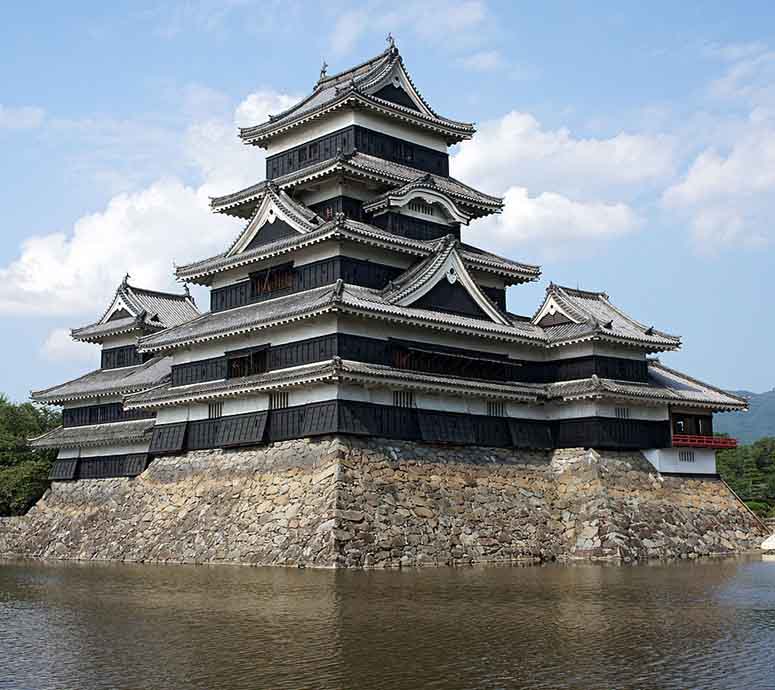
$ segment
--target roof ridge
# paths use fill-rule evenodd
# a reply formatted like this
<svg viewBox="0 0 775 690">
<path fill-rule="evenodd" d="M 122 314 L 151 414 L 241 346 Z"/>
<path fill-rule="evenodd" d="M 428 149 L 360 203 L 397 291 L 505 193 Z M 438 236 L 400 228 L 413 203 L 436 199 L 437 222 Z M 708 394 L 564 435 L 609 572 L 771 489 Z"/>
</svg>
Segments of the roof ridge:
<svg viewBox="0 0 775 690">
<path fill-rule="evenodd" d="M 336 82 L 342 80 L 348 75 L 359 70 L 378 62 L 392 53 L 398 56 L 398 49 L 394 47 L 388 47 L 380 53 L 354 66 L 331 75 L 320 78 L 316 84 L 316 88 L 322 85 L 331 85 Z"/>
</svg>

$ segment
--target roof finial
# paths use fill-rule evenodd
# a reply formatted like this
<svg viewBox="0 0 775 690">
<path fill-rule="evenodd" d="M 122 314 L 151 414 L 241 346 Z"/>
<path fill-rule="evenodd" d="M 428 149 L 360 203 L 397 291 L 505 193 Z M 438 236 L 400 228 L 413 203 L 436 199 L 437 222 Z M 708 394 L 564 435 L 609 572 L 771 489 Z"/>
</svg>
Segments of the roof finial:
<svg viewBox="0 0 775 690">
<path fill-rule="evenodd" d="M 388 46 L 390 50 L 394 50 L 395 48 L 395 40 L 391 32 L 389 32 L 386 37 L 386 40 L 388 44 Z"/>
<path fill-rule="evenodd" d="M 126 287 L 128 286 L 128 282 L 130 278 L 131 277 L 129 273 L 127 272 L 124 277 L 121 284 L 122 287 Z"/>
<path fill-rule="evenodd" d="M 320 71 L 320 76 L 319 81 L 321 81 L 326 77 L 328 64 L 325 60 L 323 60 Z"/>
<path fill-rule="evenodd" d="M 188 283 L 184 283 L 184 292 L 186 296 L 190 297 L 190 291 Z"/>
</svg>

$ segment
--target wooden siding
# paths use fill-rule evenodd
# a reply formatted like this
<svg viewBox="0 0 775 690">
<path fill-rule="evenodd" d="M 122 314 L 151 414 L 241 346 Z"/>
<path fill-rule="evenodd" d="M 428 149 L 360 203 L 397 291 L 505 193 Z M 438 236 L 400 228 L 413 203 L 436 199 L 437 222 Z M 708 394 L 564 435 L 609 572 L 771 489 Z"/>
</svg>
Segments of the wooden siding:
<svg viewBox="0 0 775 690">
<path fill-rule="evenodd" d="M 110 455 L 58 460 L 54 462 L 48 478 L 53 481 L 80 479 L 96 479 L 126 477 L 133 477 L 139 475 L 146 469 L 148 462 L 148 454 L 127 454 L 123 455 Z"/>
<path fill-rule="evenodd" d="M 155 426 L 153 432 L 149 450 L 150 454 L 170 454 L 182 451 L 186 440 L 187 422 L 176 423 Z"/>
<path fill-rule="evenodd" d="M 410 306 L 418 308 L 458 314 L 488 321 L 493 321 L 482 309 L 466 289 L 458 282 L 451 284 L 448 280 L 442 279 Z"/>
<path fill-rule="evenodd" d="M 424 241 L 440 238 L 450 234 L 460 240 L 460 224 L 456 223 L 450 225 L 426 220 L 392 211 L 373 216 L 370 221 L 374 225 L 394 234 L 412 239 Z"/>
<path fill-rule="evenodd" d="M 595 374 L 602 377 L 633 381 L 645 381 L 647 377 L 647 365 L 645 361 L 610 357 L 590 356 L 552 362 L 538 362 L 514 360 L 503 355 L 397 339 L 388 340 L 338 333 L 298 341 L 278 346 L 258 345 L 267 348 L 267 370 L 272 371 L 331 359 L 336 356 L 349 360 L 396 367 L 403 370 L 450 375 L 501 382 L 514 381 L 518 382 L 541 383 L 585 378 Z M 178 386 L 227 378 L 227 358 L 223 356 L 179 365 L 172 366 L 172 386 Z"/>
<path fill-rule="evenodd" d="M 420 170 L 445 176 L 449 176 L 449 159 L 448 154 L 359 126 L 352 125 L 309 141 L 267 158 L 266 163 L 266 178 L 271 180 L 335 157 L 338 153 L 349 154 L 355 150 L 391 161 L 407 165 Z"/>
<path fill-rule="evenodd" d="M 135 345 L 116 347 L 103 349 L 101 353 L 101 369 L 112 369 L 139 365 L 143 363 L 143 358 L 138 351 Z"/>
<path fill-rule="evenodd" d="M 335 283 L 339 278 L 349 284 L 378 289 L 382 289 L 393 279 L 402 273 L 404 269 L 365 260 L 341 256 L 338 256 L 291 268 L 290 285 L 277 290 L 264 292 L 257 294 L 251 279 L 220 288 L 211 290 L 211 312 L 217 312 L 242 306 Z"/>
<path fill-rule="evenodd" d="M 324 201 L 309 205 L 309 208 L 316 213 L 323 219 L 327 221 L 333 219 L 337 213 L 344 213 L 345 216 L 356 221 L 365 221 L 367 218 L 363 211 L 363 201 L 342 195 L 328 198 Z"/>
<path fill-rule="evenodd" d="M 135 410 L 127 411 L 123 409 L 122 403 L 110 403 L 106 404 L 63 409 L 63 426 L 68 427 L 110 423 L 143 419 L 149 419 L 155 417 L 155 411 Z"/>
<path fill-rule="evenodd" d="M 165 441 L 152 444 L 151 452 L 158 454 L 220 447 L 253 445 L 335 433 L 361 435 L 427 442 L 529 449 L 546 449 L 570 447 L 586 447 L 606 449 L 637 449 L 670 447 L 669 422 L 593 417 L 555 421 L 545 421 L 459 413 L 401 407 L 346 400 L 330 400 L 306 405 L 282 408 L 258 413 L 168 425 L 155 429 Z"/>
</svg>

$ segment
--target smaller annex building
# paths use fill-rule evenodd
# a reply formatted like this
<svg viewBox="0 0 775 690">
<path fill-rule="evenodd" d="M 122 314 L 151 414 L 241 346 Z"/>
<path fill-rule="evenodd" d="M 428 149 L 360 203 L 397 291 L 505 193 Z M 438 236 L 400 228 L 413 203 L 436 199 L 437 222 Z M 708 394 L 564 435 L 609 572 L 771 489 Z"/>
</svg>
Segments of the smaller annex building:
<svg viewBox="0 0 775 690">
<path fill-rule="evenodd" d="M 322 73 L 311 94 L 291 108 L 239 133 L 244 143 L 266 149 L 266 180 L 211 201 L 214 212 L 230 215 L 240 227 L 233 242 L 219 254 L 176 269 L 178 280 L 210 288 L 210 310 L 200 315 L 190 297 L 138 289 L 124 281 L 99 322 L 73 331 L 74 338 L 102 345 L 102 368 L 73 381 L 33 394 L 35 400 L 64 406 L 64 426 L 32 441 L 32 446 L 61 449 L 51 477 L 56 480 L 137 475 L 152 457 L 205 449 L 257 446 L 292 439 L 341 434 L 428 443 L 543 450 L 570 448 L 639 451 L 662 473 L 716 475 L 715 450 L 736 443 L 713 435 L 713 413 L 746 408 L 745 400 L 663 365 L 654 355 L 680 348 L 680 338 L 640 322 L 615 305 L 607 294 L 549 284 L 543 301 L 532 316 L 508 311 L 505 291 L 541 277 L 537 266 L 484 251 L 462 240 L 461 228 L 502 208 L 502 199 L 473 188 L 449 175 L 449 146 L 473 137 L 474 126 L 439 115 L 420 94 L 392 40 L 381 54 L 335 76 Z"/>
<path fill-rule="evenodd" d="M 71 331 L 74 340 L 97 344 L 101 347 L 101 367 L 72 381 L 40 391 L 32 392 L 31 397 L 37 402 L 62 406 L 63 426 L 30 441 L 32 448 L 59 448 L 58 458 L 53 467 L 50 478 L 56 480 L 136 476 L 146 469 L 155 416 L 152 410 L 126 410 L 123 403 L 125 395 L 147 390 L 168 380 L 171 369 L 171 359 L 164 356 L 141 354 L 138 349 L 139 338 L 186 322 L 200 315 L 189 293 L 175 294 L 143 289 L 130 285 L 127 275 L 116 291 L 113 300 L 97 322 Z"/>
</svg>

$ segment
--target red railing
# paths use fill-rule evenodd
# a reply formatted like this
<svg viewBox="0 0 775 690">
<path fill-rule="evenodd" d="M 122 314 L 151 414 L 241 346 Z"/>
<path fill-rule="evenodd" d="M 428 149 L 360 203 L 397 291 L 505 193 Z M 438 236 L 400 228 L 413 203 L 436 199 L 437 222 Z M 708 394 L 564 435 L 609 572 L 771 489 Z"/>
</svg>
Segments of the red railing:
<svg viewBox="0 0 775 690">
<path fill-rule="evenodd" d="M 737 439 L 731 438 L 711 436 L 682 434 L 673 434 L 673 447 L 680 447 L 710 448 L 717 449 L 735 448 L 737 445 Z"/>
</svg>

